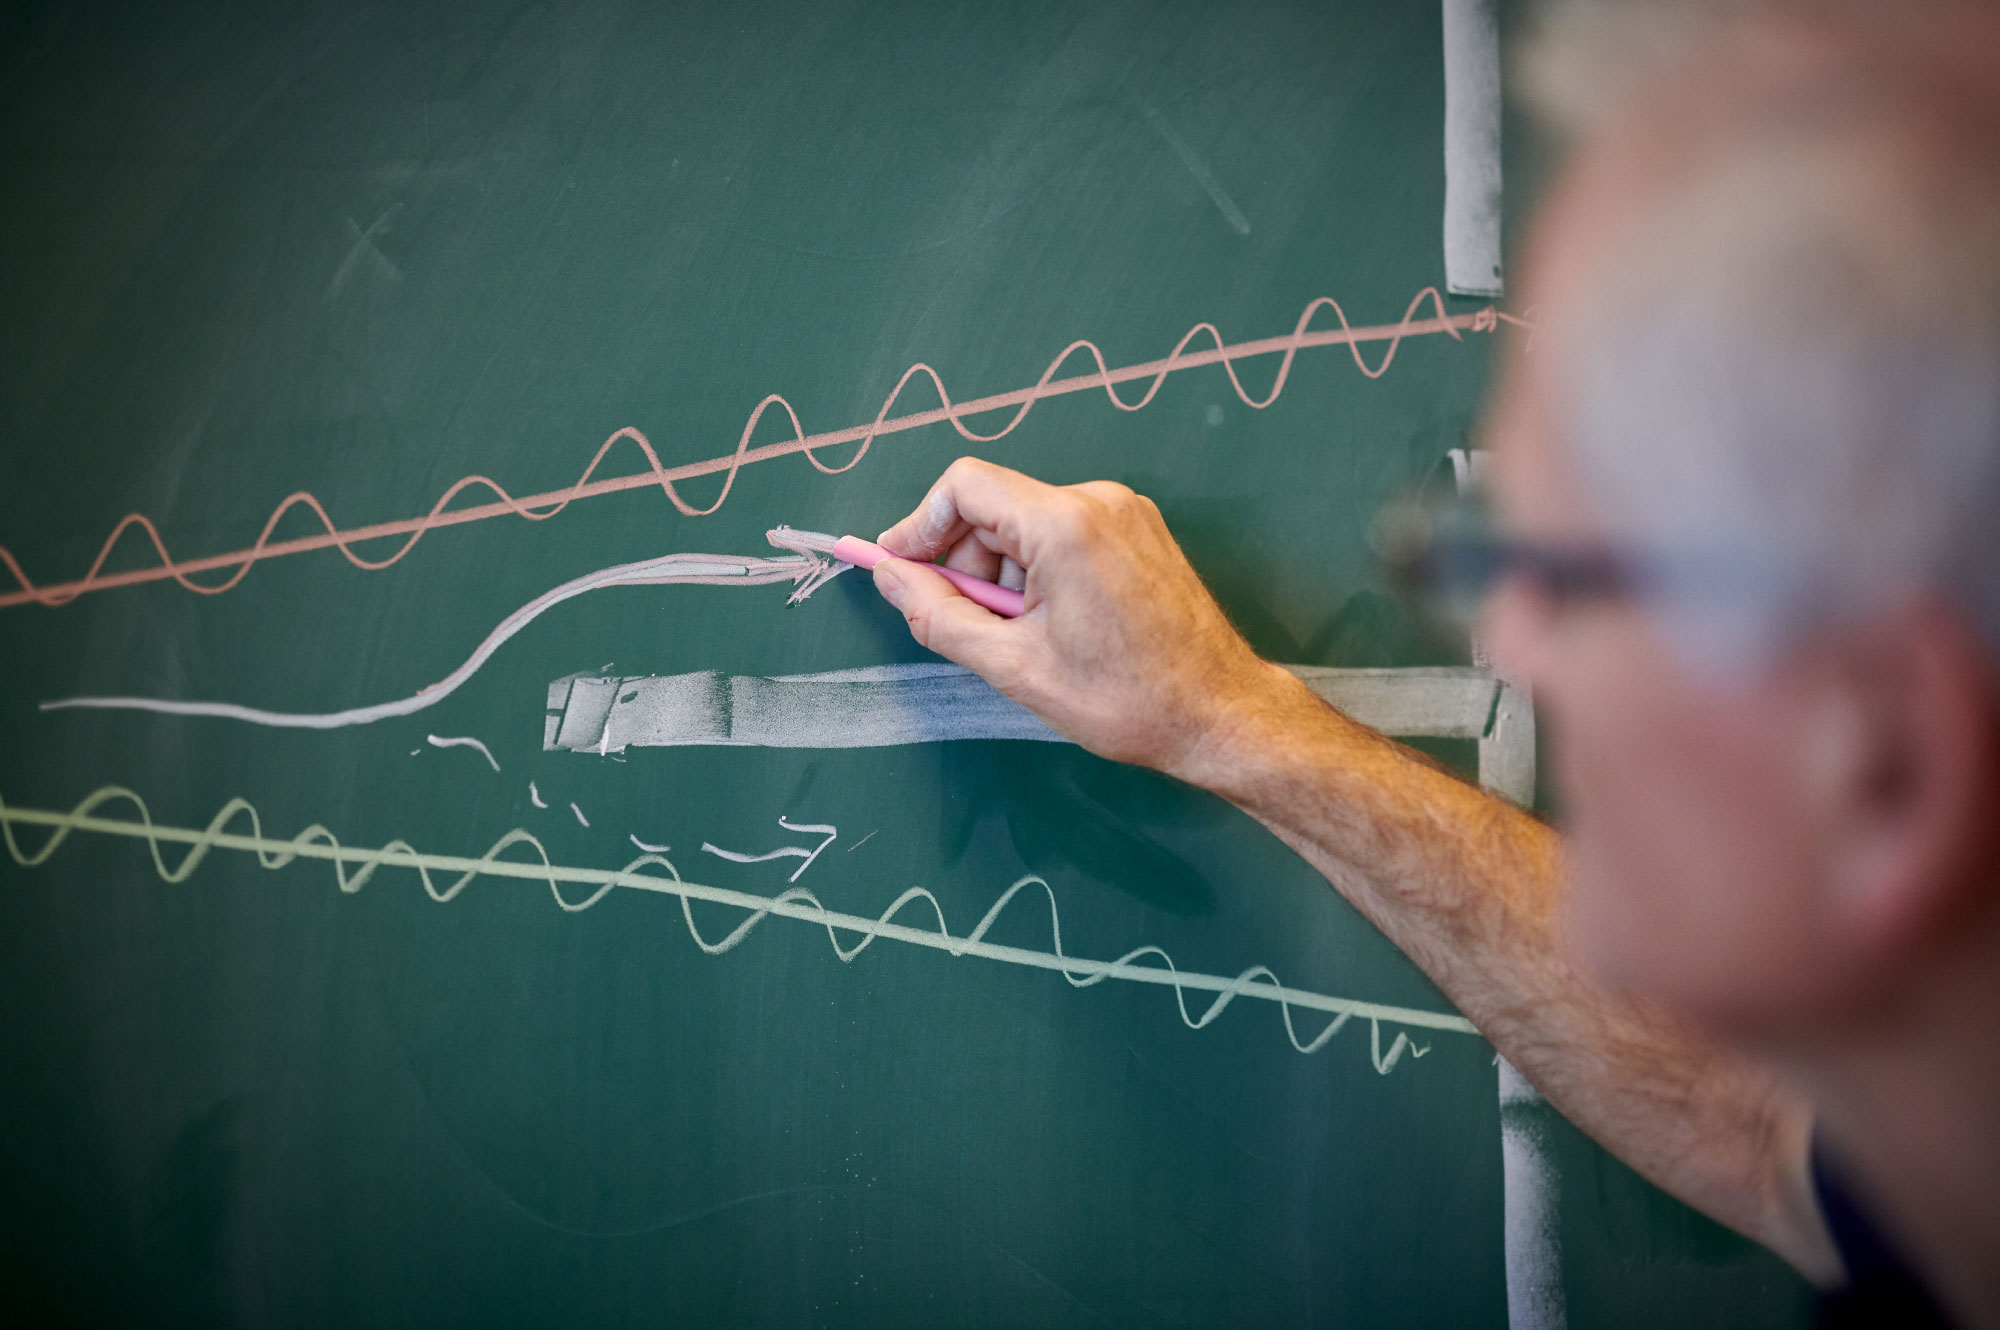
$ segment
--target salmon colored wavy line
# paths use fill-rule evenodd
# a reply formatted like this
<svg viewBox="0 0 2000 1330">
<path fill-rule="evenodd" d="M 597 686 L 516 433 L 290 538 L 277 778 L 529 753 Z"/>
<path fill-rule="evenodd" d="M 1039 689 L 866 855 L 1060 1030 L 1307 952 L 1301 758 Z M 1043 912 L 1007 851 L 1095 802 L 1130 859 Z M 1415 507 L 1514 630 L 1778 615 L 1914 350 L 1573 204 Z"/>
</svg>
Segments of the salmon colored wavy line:
<svg viewBox="0 0 2000 1330">
<path fill-rule="evenodd" d="M 1461 331 L 1493 332 L 1503 323 L 1532 328 L 1532 322 L 1489 306 L 1467 314 L 1449 315 L 1435 287 L 1417 293 L 1399 323 L 1353 328 L 1337 301 L 1323 296 L 1306 305 L 1291 334 L 1228 345 L 1207 321 L 1193 326 L 1165 358 L 1112 370 L 1095 343 L 1079 339 L 1063 349 L 1032 387 L 953 404 L 941 376 L 921 361 L 907 369 L 870 424 L 808 436 L 794 408 L 778 393 L 765 397 L 750 414 L 733 453 L 671 468 L 663 466 L 648 438 L 635 427 L 622 428 L 605 440 L 573 486 L 516 498 L 484 474 L 467 475 L 448 488 L 425 515 L 342 530 L 314 495 L 299 490 L 276 506 L 251 547 L 177 562 L 150 518 L 134 512 L 118 522 L 82 579 L 37 587 L 10 550 L 0 545 L 0 558 L 20 589 L 0 595 L 0 609 L 31 602 L 59 607 L 89 592 L 170 579 L 190 591 L 210 596 L 231 590 L 260 560 L 334 547 L 356 568 L 374 572 L 400 561 L 429 530 L 510 514 L 538 522 L 554 516 L 578 499 L 657 485 L 682 515 L 710 515 L 725 503 L 743 467 L 800 452 L 821 474 L 838 475 L 859 464 L 877 437 L 947 422 L 968 442 L 990 443 L 1013 431 L 1039 400 L 1101 387 L 1116 408 L 1130 412 L 1146 407 L 1170 373 L 1220 363 L 1240 400 L 1256 410 L 1269 406 L 1281 393 L 1300 349 L 1347 344 L 1361 373 L 1372 380 L 1386 373 L 1405 337 L 1441 333 L 1462 341 Z M 106 574 L 102 569 L 126 531 L 144 530 L 160 560 L 157 565 Z M 1247 392 L 1233 367 L 1236 360 L 1283 353 L 1274 384 L 1261 400 Z M 929 377 L 943 404 L 938 408 L 891 417 L 889 413 L 907 384 L 920 374 Z M 609 451 L 625 439 L 637 445 L 648 465 L 640 472 L 603 479 L 591 478 Z M 299 505 L 312 510 L 324 528 L 324 533 L 274 541 L 270 535 L 287 513 Z M 724 471 L 723 489 L 710 505 L 698 508 L 683 497 L 675 482 Z M 752 448 L 750 441 L 771 407 L 782 408 L 795 437 Z M 963 418 L 1012 407 L 1015 414 L 992 434 L 977 433 Z M 352 547 L 395 535 L 405 538 L 386 558 L 368 559 Z M 1057 379 L 1056 373 L 1080 349 L 1089 353 L 1097 372 Z M 822 462 L 816 450 L 858 441 L 853 457 L 837 466 Z M 448 508 L 462 492 L 481 485 L 498 497 L 492 502 Z M 1150 377 L 1152 381 L 1135 403 L 1120 399 L 1115 385 Z M 1311 320 L 1323 307 L 1333 311 L 1340 328 L 1308 332 Z M 1361 343 L 1389 343 L 1375 367 L 1362 358 Z M 221 583 L 197 583 L 189 575 L 234 568 Z M 1187 346 L 1203 333 L 1215 342 L 1214 349 L 1190 353 Z M 1436 313 L 1427 319 L 1416 315 L 1427 300 Z"/>
</svg>

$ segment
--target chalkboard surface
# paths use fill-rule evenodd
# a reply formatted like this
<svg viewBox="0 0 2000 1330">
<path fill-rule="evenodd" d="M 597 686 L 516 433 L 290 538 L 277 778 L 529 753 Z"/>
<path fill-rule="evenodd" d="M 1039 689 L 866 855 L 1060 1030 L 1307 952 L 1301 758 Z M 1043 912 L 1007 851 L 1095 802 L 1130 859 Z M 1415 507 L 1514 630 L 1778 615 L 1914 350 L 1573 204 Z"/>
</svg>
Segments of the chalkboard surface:
<svg viewBox="0 0 2000 1330">
<path fill-rule="evenodd" d="M 1363 535 L 1376 505 L 1468 441 L 1497 337 L 1518 335 L 1482 301 L 1439 296 L 1445 77 L 1436 4 L 463 4 L 40 5 L 0 20 L 0 830 L 0 1300 L 49 1320 L 175 1324 L 1506 1325 L 1508 1307 L 1495 1057 L 1431 986 L 1277 842 L 1218 801 L 1049 741 L 869 729 L 951 688 L 858 576 L 831 579 L 778 529 L 870 535 L 907 509 L 951 457 L 972 451 L 1058 482 L 1112 476 L 1149 493 L 1259 650 L 1300 667 L 1451 667 L 1374 587 Z M 1796 1315 L 1803 1290 L 1774 1260 L 1676 1206 L 1552 1122 L 1561 1288 L 1572 1325 L 1776 1324 Z M 40 707 L 70 698 L 219 703 L 292 717 L 409 704 L 363 724 Z M 1189 365 L 1185 358 L 1297 333 L 1309 313 L 1301 350 Z M 517 618 L 548 591 L 630 563 L 627 573 Z M 627 694 L 650 697 L 649 729 L 604 723 Z M 945 419 L 941 390 L 991 408 Z"/>
</svg>

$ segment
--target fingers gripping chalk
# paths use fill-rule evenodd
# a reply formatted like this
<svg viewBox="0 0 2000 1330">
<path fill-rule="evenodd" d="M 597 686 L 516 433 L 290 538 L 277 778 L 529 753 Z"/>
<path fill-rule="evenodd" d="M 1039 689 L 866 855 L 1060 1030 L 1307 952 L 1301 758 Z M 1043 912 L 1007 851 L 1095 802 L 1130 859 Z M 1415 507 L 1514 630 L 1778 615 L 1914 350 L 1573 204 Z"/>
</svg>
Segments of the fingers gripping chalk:
<svg viewBox="0 0 2000 1330">
<path fill-rule="evenodd" d="M 998 615 L 1011 618 L 1018 617 L 1024 612 L 1024 598 L 1022 593 L 938 564 L 927 564 L 928 568 L 944 577 L 969 599 Z M 835 558 L 870 572 L 883 560 L 898 557 L 874 543 L 851 536 L 843 536 L 833 544 L 831 554 Z"/>
</svg>

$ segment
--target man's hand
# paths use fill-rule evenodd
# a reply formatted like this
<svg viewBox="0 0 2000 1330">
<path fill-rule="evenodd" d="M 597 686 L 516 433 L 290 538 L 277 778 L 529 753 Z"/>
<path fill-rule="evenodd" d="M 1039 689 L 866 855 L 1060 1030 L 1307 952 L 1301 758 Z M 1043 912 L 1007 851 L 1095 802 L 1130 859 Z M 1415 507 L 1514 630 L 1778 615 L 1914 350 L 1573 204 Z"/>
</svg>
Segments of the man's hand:
<svg viewBox="0 0 2000 1330">
<path fill-rule="evenodd" d="M 1274 683 L 1275 668 L 1261 662 L 1227 620 L 1167 530 L 1153 502 L 1107 480 L 1059 488 L 978 459 L 962 458 L 949 468 L 914 512 L 882 534 L 877 542 L 897 557 L 875 569 L 876 586 L 904 615 L 918 643 L 977 672 L 1067 737 L 1102 756 L 1193 777 L 1202 757 Z M 989 613 L 924 565 L 942 555 L 948 567 L 1024 589 L 1026 612 L 1014 621 Z"/>
<path fill-rule="evenodd" d="M 1487 796 L 1326 706 L 1286 672 L 1258 661 L 1199 581 L 1149 501 L 1107 481 L 1060 488 L 969 458 L 953 464 L 917 510 L 879 538 L 897 558 L 879 564 L 874 578 L 923 645 L 975 670 L 1065 734 L 1106 757 L 1153 766 L 1224 795 L 1289 843 L 1411 958 L 1562 1112 L 1643 1174 L 1725 1223 L 1772 1246 L 1811 1277 L 1826 1282 L 1840 1270 L 1804 1174 L 1811 1107 L 1756 1066 L 1691 1034 L 1677 1023 L 1600 987 L 1572 966 L 1557 934 L 1562 854 L 1553 832 L 1514 807 Z M 1026 613 L 1009 621 L 974 604 L 923 563 L 939 556 L 966 573 L 1025 588 Z"/>
</svg>

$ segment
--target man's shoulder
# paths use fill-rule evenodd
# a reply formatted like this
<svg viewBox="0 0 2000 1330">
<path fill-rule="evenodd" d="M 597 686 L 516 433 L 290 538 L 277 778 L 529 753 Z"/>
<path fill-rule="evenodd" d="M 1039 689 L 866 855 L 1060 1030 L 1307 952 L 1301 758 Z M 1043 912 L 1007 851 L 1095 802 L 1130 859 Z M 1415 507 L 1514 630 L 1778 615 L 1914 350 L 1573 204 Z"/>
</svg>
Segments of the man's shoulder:
<svg viewBox="0 0 2000 1330">
<path fill-rule="evenodd" d="M 1927 1330 L 1952 1324 L 1910 1264 L 1876 1224 L 1844 1180 L 1837 1162 L 1830 1158 L 1823 1138 L 1815 1133 L 1810 1154 L 1812 1182 L 1821 1211 L 1848 1276 L 1845 1285 L 1821 1297 L 1817 1324 L 1824 1330 L 1842 1330 L 1894 1326 L 1901 1330 Z"/>
</svg>

